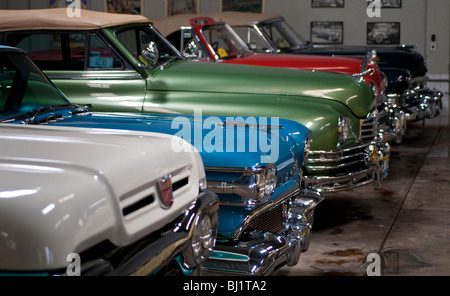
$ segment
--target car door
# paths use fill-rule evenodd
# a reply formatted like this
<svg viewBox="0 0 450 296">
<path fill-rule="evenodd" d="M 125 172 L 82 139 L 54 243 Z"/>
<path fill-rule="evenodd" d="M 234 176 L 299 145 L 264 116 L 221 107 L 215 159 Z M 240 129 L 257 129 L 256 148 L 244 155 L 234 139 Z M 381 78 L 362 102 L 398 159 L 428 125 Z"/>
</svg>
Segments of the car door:
<svg viewBox="0 0 450 296">
<path fill-rule="evenodd" d="M 92 111 L 131 112 L 141 112 L 145 96 L 145 79 L 122 58 L 110 46 L 106 46 L 101 37 L 94 32 L 57 31 L 53 32 L 43 31 L 33 32 L 11 32 L 6 35 L 6 43 L 11 46 L 15 46 L 26 50 L 30 57 L 63 92 L 71 102 L 81 105 L 92 104 Z"/>
</svg>

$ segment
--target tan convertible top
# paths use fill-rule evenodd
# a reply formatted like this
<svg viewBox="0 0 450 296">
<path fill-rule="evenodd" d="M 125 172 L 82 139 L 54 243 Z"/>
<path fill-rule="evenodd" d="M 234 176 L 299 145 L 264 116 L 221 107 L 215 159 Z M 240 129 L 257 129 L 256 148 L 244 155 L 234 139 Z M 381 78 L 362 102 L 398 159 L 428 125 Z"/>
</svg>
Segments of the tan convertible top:
<svg viewBox="0 0 450 296">
<path fill-rule="evenodd" d="M 47 29 L 79 30 L 90 29 L 96 29 L 118 25 L 129 23 L 151 23 L 151 21 L 142 15 L 134 15 L 110 13 L 101 12 L 89 10 L 81 10 L 81 17 L 69 17 L 65 8 L 52 8 L 49 9 L 15 10 L 0 10 L 0 31 L 5 31 Z"/>
<path fill-rule="evenodd" d="M 216 13 L 202 14 L 180 14 L 163 18 L 157 19 L 153 19 L 152 21 L 155 27 L 165 36 L 166 36 L 175 31 L 179 30 L 181 26 L 189 26 L 190 24 L 189 19 L 197 17 L 210 17 L 217 21 L 227 22 L 231 26 L 246 26 L 266 20 L 278 17 L 282 15 L 274 14 L 248 13 L 244 12 L 229 12 Z"/>
</svg>

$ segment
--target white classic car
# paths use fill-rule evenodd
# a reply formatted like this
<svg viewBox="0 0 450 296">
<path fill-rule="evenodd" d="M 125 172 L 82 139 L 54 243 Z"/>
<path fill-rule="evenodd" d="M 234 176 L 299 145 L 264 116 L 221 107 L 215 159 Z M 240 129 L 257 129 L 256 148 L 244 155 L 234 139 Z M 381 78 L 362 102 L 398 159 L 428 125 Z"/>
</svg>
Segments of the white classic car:
<svg viewBox="0 0 450 296">
<path fill-rule="evenodd" d="M 172 272 L 198 274 L 201 265 L 214 248 L 217 229 L 219 204 L 216 194 L 206 190 L 204 166 L 198 153 L 194 148 L 188 152 L 176 153 L 170 148 L 172 136 L 147 132 L 43 126 L 17 125 L 0 125 L 0 275 L 12 274 L 55 275 L 140 275 L 165 274 Z"/>
</svg>

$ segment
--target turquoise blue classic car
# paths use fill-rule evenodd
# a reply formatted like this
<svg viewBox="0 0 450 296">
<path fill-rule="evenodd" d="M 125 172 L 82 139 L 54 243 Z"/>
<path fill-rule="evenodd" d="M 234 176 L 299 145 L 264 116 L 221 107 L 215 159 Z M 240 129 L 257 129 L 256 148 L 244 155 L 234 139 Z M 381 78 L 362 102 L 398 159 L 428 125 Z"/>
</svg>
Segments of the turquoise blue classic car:
<svg viewBox="0 0 450 296">
<path fill-rule="evenodd" d="M 207 188 L 219 195 L 220 203 L 218 233 L 216 245 L 209 259 L 202 263 L 205 271 L 223 273 L 240 273 L 262 275 L 270 274 L 276 267 L 297 264 L 300 253 L 308 249 L 314 209 L 323 199 L 322 195 L 313 189 L 305 189 L 303 181 L 302 167 L 307 160 L 310 131 L 304 126 L 296 122 L 275 118 L 218 116 L 148 114 L 94 113 L 89 111 L 89 106 L 72 105 L 56 86 L 50 82 L 26 55 L 24 51 L 15 48 L 0 46 L 0 124 L 47 125 L 58 127 L 73 127 L 120 131 L 124 132 L 139 131 L 168 134 L 172 135 L 172 149 L 179 153 L 192 146 L 179 145 L 181 137 L 199 151 L 205 167 Z M 188 272 L 189 266 L 178 259 L 177 269 Z M 86 245 L 86 252 L 94 247 L 101 256 L 101 245 Z M 0 252 L 0 272 L 3 267 Z M 134 172 L 123 172 L 130 175 Z M 113 154 L 110 162 L 114 162 Z"/>
</svg>

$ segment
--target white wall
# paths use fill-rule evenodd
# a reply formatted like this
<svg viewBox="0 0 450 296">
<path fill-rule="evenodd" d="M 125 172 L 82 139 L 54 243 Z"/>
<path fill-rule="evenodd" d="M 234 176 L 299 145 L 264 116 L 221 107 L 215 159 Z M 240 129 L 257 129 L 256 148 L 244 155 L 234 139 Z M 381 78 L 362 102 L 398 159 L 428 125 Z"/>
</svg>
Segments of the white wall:
<svg viewBox="0 0 450 296">
<path fill-rule="evenodd" d="M 443 77 L 449 73 L 449 58 L 450 0 L 402 0 L 402 7 L 398 9 L 381 9 L 381 18 L 371 18 L 366 15 L 367 4 L 366 0 L 345 0 L 344 8 L 311 8 L 311 0 L 264 0 L 264 12 L 271 13 L 278 13 L 284 16 L 291 25 L 301 34 L 309 39 L 310 33 L 310 22 L 315 21 L 342 21 L 344 25 L 344 43 L 352 45 L 366 44 L 367 22 L 386 21 L 401 22 L 400 44 L 416 45 L 419 52 L 423 54 L 427 61 L 429 72 L 433 77 Z M 0 0 L 0 9 L 19 9 L 42 8 L 48 7 L 49 0 Z M 165 16 L 165 0 L 143 0 L 143 14 L 151 19 Z M 220 8 L 220 0 L 199 0 L 200 13 L 218 12 Z M 88 0 L 89 9 L 105 11 L 105 0 Z M 430 50 L 431 34 L 435 34 L 437 39 L 435 52 Z"/>
<path fill-rule="evenodd" d="M 387 8 L 381 10 L 381 18 L 371 18 L 367 16 L 367 0 L 345 0 L 344 8 L 311 8 L 311 0 L 264 0 L 264 13 L 280 13 L 297 31 L 308 39 L 310 35 L 310 22 L 315 21 L 342 21 L 344 25 L 344 44 L 355 45 L 366 44 L 367 22 L 400 22 L 400 44 L 417 45 L 416 49 L 425 57 L 428 68 L 428 76 L 433 80 L 432 86 L 448 94 L 449 87 L 450 49 L 450 0 L 403 0 L 401 9 Z M 50 0 L 0 0 L 0 9 L 24 9 L 47 8 Z M 165 0 L 143 0 L 143 14 L 150 19 L 165 17 Z M 221 0 L 199 0 L 199 13 L 219 12 L 221 5 Z M 88 8 L 94 10 L 105 11 L 106 0 L 88 0 Z M 436 123 L 449 125 L 448 96 L 447 94 L 444 100 L 445 111 L 442 117 Z M 434 33 L 436 37 L 436 47 L 434 51 L 430 49 L 431 37 Z"/>
</svg>

